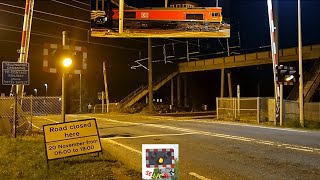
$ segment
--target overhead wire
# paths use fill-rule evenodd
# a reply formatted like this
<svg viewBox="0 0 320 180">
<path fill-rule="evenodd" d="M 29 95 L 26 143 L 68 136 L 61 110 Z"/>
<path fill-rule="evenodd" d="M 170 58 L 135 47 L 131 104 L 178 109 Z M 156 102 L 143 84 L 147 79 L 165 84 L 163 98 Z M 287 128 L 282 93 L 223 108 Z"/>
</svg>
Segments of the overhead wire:
<svg viewBox="0 0 320 180">
<path fill-rule="evenodd" d="M 44 19 L 42 18 L 34 17 L 32 18 L 36 19 L 49 22 L 62 25 L 75 28 L 84 30 L 89 31 L 88 29 L 78 27 L 62 23 L 57 22 Z M 84 22 L 87 22 L 82 20 L 81 20 L 68 17 L 64 17 L 59 15 L 54 14 L 41 11 L 34 10 L 34 12 L 39 12 L 44 13 L 50 15 L 56 16 L 69 19 L 76 20 Z M 23 9 L 25 8 L 9 4 L 3 3 L 0 2 L 0 5 L 5 5 L 11 7 L 22 9 Z M 0 11 L 3 11 L 4 12 L 18 15 L 23 16 L 22 14 L 12 12 L 4 10 L 1 10 L 0 8 Z M 97 45 L 101 45 L 110 47 L 111 45 L 108 46 L 108 45 L 98 43 L 94 43 Z M 139 42 L 144 42 L 139 40 L 138 40 L 128 39 L 131 40 Z M 132 48 L 124 48 L 128 50 Z M 89 21 L 88 22 L 89 24 Z"/>
<path fill-rule="evenodd" d="M 76 3 L 82 4 L 87 6 L 91 6 L 91 4 L 89 4 L 75 0 L 71 0 L 74 2 L 78 2 Z"/>
<path fill-rule="evenodd" d="M 57 24 L 70 27 L 74 28 L 88 31 L 88 29 L 83 28 L 79 27 L 66 24 L 58 22 L 45 19 L 37 17 L 33 17 L 33 19 L 35 19 L 48 22 Z M 11 14 L 22 16 L 23 16 L 25 15 L 21 14 L 5 10 L 1 9 L 0 10 L 0 11 L 5 12 Z"/>
<path fill-rule="evenodd" d="M 15 29 L 21 31 L 21 28 L 20 28 L 13 26 L 2 24 L 0 22 L 0 26 L 3 26 Z M 35 30 L 31 31 L 38 34 L 48 35 L 49 36 L 53 35 L 54 34 L 44 33 L 46 32 L 34 31 Z"/>
<path fill-rule="evenodd" d="M 46 12 L 37 10 L 32 10 L 35 12 L 44 14 L 53 16 L 61 18 L 63 18 L 71 20 L 80 22 L 85 23 L 90 23 L 90 21 L 87 21 L 79 19 L 69 17 L 56 14 Z M 0 1 L 0 5 L 3 5 L 16 8 L 20 9 L 24 9 L 23 7 L 17 6 L 11 4 L 1 3 Z"/>
<path fill-rule="evenodd" d="M 21 42 L 20 41 L 16 41 L 8 40 L 0 39 L 0 42 L 5 42 L 14 43 L 21 44 Z M 32 43 L 30 43 L 30 45 L 39 46 L 44 46 L 42 44 Z"/>
<path fill-rule="evenodd" d="M 108 47 L 122 49 L 134 51 L 139 51 L 139 49 L 128 48 L 119 46 L 109 45 L 100 43 L 90 42 L 87 41 L 74 39 L 70 38 L 71 41 L 86 43 Z M 46 33 L 46 34 L 37 33 L 31 32 L 31 34 L 39 36 L 52 38 L 57 39 L 62 39 L 62 38 L 55 35 L 49 34 Z M 0 29 L 14 32 L 17 32 L 21 33 L 21 30 L 17 30 L 5 28 L 0 27 Z"/>
<path fill-rule="evenodd" d="M 75 6 L 70 4 L 55 0 L 51 0 L 51 1 L 61 4 L 71 7 L 82 10 L 89 12 L 92 10 L 82 8 L 80 7 Z"/>
</svg>

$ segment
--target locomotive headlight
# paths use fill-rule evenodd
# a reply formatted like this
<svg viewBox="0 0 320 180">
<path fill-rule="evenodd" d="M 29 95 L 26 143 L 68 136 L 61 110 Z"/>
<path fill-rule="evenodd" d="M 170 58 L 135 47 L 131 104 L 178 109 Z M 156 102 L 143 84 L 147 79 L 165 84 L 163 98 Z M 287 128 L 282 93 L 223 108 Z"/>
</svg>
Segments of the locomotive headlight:
<svg viewBox="0 0 320 180">
<path fill-rule="evenodd" d="M 105 17 L 104 20 L 104 22 L 107 22 L 108 21 L 108 17 Z"/>
</svg>

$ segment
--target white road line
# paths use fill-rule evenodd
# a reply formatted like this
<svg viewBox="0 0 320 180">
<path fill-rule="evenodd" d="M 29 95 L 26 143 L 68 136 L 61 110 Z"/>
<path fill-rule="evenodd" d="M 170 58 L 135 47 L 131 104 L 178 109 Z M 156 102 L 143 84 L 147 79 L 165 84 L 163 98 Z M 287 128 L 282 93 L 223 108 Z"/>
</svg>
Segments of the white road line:
<svg viewBox="0 0 320 180">
<path fill-rule="evenodd" d="M 180 133 L 178 134 L 160 134 L 146 135 L 142 136 L 126 137 L 121 137 L 105 138 L 106 139 L 135 139 L 139 138 L 152 137 L 156 137 L 171 136 L 178 136 L 185 135 L 196 134 L 194 133 Z"/>
<path fill-rule="evenodd" d="M 30 121 L 27 121 L 31 124 L 32 124 L 32 126 L 36 128 L 41 130 L 42 129 L 36 126 L 32 123 Z"/>
<path fill-rule="evenodd" d="M 313 150 L 309 149 L 304 149 L 292 147 L 286 147 L 284 148 L 290 149 L 302 151 L 311 152 L 315 152 Z"/>
<path fill-rule="evenodd" d="M 212 180 L 210 179 L 209 179 L 203 176 L 196 174 L 198 173 L 190 172 L 189 175 L 193 176 L 201 180 Z"/>
<path fill-rule="evenodd" d="M 45 117 L 40 116 L 42 117 L 36 116 L 34 117 L 41 119 L 46 119 L 46 120 L 56 123 L 60 123 L 57 121 L 55 121 Z"/>
<path fill-rule="evenodd" d="M 111 143 L 122 147 L 129 150 L 137 153 L 141 155 L 142 155 L 142 152 L 130 147 L 125 145 L 112 140 L 111 139 L 101 138 L 102 141 L 107 141 Z"/>
<path fill-rule="evenodd" d="M 238 123 L 228 122 L 216 121 L 212 122 L 212 121 L 194 120 L 174 120 L 177 121 L 183 121 L 200 122 L 204 123 L 219 124 L 223 124 L 239 126 L 250 127 L 254 127 L 264 129 L 269 129 L 282 131 L 297 132 L 313 132 L 311 131 L 298 130 L 294 129 L 288 128 L 283 128 L 269 127 L 253 125 Z"/>
</svg>

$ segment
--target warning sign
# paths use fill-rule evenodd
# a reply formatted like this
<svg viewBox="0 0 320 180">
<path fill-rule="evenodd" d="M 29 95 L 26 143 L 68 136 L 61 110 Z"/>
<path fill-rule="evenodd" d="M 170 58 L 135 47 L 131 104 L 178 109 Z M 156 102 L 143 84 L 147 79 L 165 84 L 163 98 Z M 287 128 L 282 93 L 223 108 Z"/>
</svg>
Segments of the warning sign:
<svg viewBox="0 0 320 180">
<path fill-rule="evenodd" d="M 43 126 L 44 131 L 45 145 L 47 157 L 48 160 L 56 159 L 66 157 L 84 154 L 102 151 L 101 144 L 97 128 L 96 119 L 89 119 L 87 120 L 82 120 L 46 125 Z"/>
</svg>

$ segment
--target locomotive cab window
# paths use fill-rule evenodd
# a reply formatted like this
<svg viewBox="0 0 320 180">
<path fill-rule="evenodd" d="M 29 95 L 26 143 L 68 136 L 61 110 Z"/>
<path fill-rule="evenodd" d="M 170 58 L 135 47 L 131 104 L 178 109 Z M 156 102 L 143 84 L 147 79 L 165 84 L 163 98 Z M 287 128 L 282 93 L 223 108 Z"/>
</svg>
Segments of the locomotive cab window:
<svg viewBox="0 0 320 180">
<path fill-rule="evenodd" d="M 186 19 L 189 20 L 203 20 L 203 14 L 186 14 Z"/>
<path fill-rule="evenodd" d="M 213 17 L 219 17 L 220 15 L 220 13 L 214 12 L 212 14 Z"/>
<path fill-rule="evenodd" d="M 136 12 L 124 12 L 124 18 L 136 18 Z"/>
</svg>

